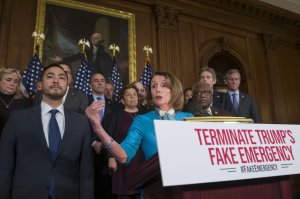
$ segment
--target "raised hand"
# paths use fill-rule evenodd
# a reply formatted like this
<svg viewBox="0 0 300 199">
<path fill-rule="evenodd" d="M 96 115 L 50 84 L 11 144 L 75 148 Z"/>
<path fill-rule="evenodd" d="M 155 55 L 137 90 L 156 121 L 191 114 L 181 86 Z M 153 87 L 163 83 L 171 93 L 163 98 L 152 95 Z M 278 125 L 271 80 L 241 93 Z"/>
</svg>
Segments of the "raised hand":
<svg viewBox="0 0 300 199">
<path fill-rule="evenodd" d="M 104 101 L 94 101 L 91 105 L 86 108 L 85 112 L 91 123 L 94 129 L 101 126 L 101 122 L 100 122 L 102 118 L 100 118 L 100 116 L 99 111 L 103 109 L 105 105 Z"/>
</svg>

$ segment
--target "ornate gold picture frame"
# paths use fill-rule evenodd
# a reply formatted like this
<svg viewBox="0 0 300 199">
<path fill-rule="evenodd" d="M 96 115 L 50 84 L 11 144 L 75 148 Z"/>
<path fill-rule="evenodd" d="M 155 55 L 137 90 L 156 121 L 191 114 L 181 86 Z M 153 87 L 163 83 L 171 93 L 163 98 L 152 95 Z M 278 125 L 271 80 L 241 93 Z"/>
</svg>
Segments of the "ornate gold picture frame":
<svg viewBox="0 0 300 199">
<path fill-rule="evenodd" d="M 88 4 L 76 1 L 68 0 L 38 0 L 37 16 L 36 21 L 36 33 L 45 33 L 45 40 L 40 40 L 39 45 L 39 56 L 43 64 L 46 65 L 50 63 L 53 56 L 66 57 L 79 53 L 80 49 L 77 45 L 78 41 L 83 38 L 89 39 L 92 34 L 96 32 L 100 33 L 102 37 L 101 45 L 103 45 L 105 52 L 109 53 L 108 48 L 110 44 L 114 43 L 120 47 L 120 52 L 116 57 L 116 62 L 124 83 L 128 83 L 134 81 L 136 78 L 136 56 L 135 33 L 135 18 L 134 14 L 91 4 Z M 78 65 L 76 62 L 71 64 Z"/>
</svg>

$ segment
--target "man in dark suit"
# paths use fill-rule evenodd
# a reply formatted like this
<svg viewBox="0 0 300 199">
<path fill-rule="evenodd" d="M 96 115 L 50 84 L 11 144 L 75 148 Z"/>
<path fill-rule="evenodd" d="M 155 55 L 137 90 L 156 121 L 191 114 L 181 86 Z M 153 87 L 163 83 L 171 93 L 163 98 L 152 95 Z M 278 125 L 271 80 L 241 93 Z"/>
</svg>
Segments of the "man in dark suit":
<svg viewBox="0 0 300 199">
<path fill-rule="evenodd" d="M 207 83 L 213 88 L 214 85 L 216 84 L 217 80 L 216 74 L 214 69 L 210 67 L 206 66 L 206 67 L 201 68 L 200 73 L 200 80 L 198 80 L 202 83 Z M 215 91 L 213 91 L 213 100 L 211 106 L 215 108 L 224 109 L 224 93 L 219 92 Z"/>
<path fill-rule="evenodd" d="M 213 87 L 216 83 L 217 82 L 215 70 L 212 68 L 208 67 L 204 67 L 200 69 L 199 82 L 202 83 L 209 84 L 213 89 Z M 224 103 L 225 93 L 218 92 L 213 90 L 213 94 L 212 92 L 213 98 L 210 106 L 216 108 L 220 109 L 224 109 Z M 185 106 L 184 109 L 185 111 L 189 109 L 189 107 L 193 107 L 197 106 L 198 102 L 194 99 L 196 98 L 191 98 Z"/>
<path fill-rule="evenodd" d="M 233 115 L 243 117 L 252 118 L 255 123 L 257 123 L 261 122 L 260 114 L 259 114 L 255 100 L 253 97 L 246 93 L 240 92 L 239 89 L 241 78 L 240 72 L 236 69 L 230 69 L 226 74 L 226 82 L 228 89 L 228 91 L 225 98 L 225 109 L 231 112 Z"/>
<path fill-rule="evenodd" d="M 211 106 L 213 99 L 213 89 L 212 85 L 208 83 L 198 82 L 193 86 L 193 97 L 195 102 L 197 102 L 192 105 L 188 106 L 188 111 L 192 113 L 193 113 L 194 116 L 232 116 L 232 114 L 226 110 L 215 108 Z"/>
<path fill-rule="evenodd" d="M 3 131 L 3 136 L 0 143 L 0 193 L 1 199 L 14 199 L 18 198 L 27 199 L 93 199 L 93 166 L 92 153 L 90 143 L 90 135 L 91 135 L 89 123 L 86 117 L 80 114 L 72 112 L 63 107 L 62 100 L 67 88 L 67 75 L 61 67 L 57 65 L 52 65 L 45 68 L 42 74 L 42 81 L 41 85 L 43 93 L 43 99 L 40 105 L 35 107 L 19 111 L 13 112 L 8 122 Z"/>
<path fill-rule="evenodd" d="M 104 149 L 102 144 L 96 135 L 94 135 L 94 139 L 92 141 L 92 146 L 95 152 L 94 158 L 95 164 L 95 199 L 99 199 L 103 198 L 108 199 L 112 198 L 111 191 L 111 179 L 110 172 L 108 168 L 108 160 L 107 151 Z M 112 101 L 105 97 L 105 92 L 106 80 L 103 74 L 97 73 L 92 76 L 90 84 L 92 90 L 92 94 L 89 98 L 89 104 L 95 101 L 104 101 L 105 105 L 103 111 L 99 112 L 101 115 L 102 120 L 101 123 L 104 124 L 107 122 L 107 116 L 112 113 L 113 105 Z"/>
<path fill-rule="evenodd" d="M 80 91 L 74 90 L 73 85 L 73 80 L 71 67 L 66 63 L 64 62 L 59 62 L 55 64 L 57 64 L 63 68 L 66 73 L 68 77 L 68 85 L 66 93 L 64 97 L 63 98 L 64 107 L 69 110 L 83 114 L 85 114 L 85 110 L 88 105 L 89 101 L 88 100 L 88 96 Z M 42 100 L 42 92 L 40 91 L 39 90 L 36 94 L 33 104 L 35 105 L 39 105 Z"/>
<path fill-rule="evenodd" d="M 99 73 L 103 74 L 107 79 L 111 74 L 112 70 L 112 59 L 110 55 L 106 52 L 104 47 L 102 44 L 104 40 L 102 39 L 102 35 L 99 33 L 93 33 L 90 38 L 91 47 L 86 49 L 85 51 L 87 56 L 88 64 L 91 68 L 91 70 L 92 74 Z M 80 53 L 64 58 L 55 55 L 49 59 L 53 60 L 51 61 L 57 62 L 64 61 L 70 63 L 81 59 L 81 53 Z"/>
</svg>

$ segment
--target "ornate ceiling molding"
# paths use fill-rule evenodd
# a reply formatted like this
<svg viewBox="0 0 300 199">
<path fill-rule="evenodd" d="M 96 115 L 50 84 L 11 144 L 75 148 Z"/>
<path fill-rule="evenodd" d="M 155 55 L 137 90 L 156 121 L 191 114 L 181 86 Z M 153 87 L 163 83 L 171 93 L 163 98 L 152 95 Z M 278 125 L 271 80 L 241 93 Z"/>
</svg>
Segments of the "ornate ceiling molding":
<svg viewBox="0 0 300 199">
<path fill-rule="evenodd" d="M 177 11 L 183 13 L 193 15 L 197 15 L 196 9 L 200 12 L 204 9 L 215 11 L 217 10 L 214 8 L 219 8 L 224 15 L 226 11 L 233 14 L 237 12 L 245 16 L 254 17 L 267 22 L 275 24 L 280 24 L 286 26 L 293 27 L 299 29 L 300 27 L 300 15 L 280 8 L 257 0 L 131 0 L 134 2 L 142 3 L 146 5 L 150 5 L 155 6 L 158 1 L 160 5 L 172 5 L 172 7 L 177 9 Z"/>
<path fill-rule="evenodd" d="M 275 23 L 278 23 L 294 27 L 300 28 L 300 15 L 298 15 L 294 13 L 286 11 L 280 8 L 278 8 L 274 6 L 268 5 L 262 2 L 250 0 L 244 1 L 246 0 L 197 0 L 198 3 L 202 3 L 213 4 L 217 6 L 222 6 L 222 7 L 226 6 L 228 8 L 233 10 L 238 11 L 247 15 L 252 16 L 258 17 L 264 20 Z"/>
</svg>

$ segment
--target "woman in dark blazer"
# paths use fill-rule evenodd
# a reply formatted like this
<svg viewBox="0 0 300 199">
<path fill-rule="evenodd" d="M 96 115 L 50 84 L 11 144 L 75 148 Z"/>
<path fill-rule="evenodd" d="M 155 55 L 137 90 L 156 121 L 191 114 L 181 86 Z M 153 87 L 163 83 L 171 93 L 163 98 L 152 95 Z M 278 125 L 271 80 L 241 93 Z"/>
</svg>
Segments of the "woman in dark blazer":
<svg viewBox="0 0 300 199">
<path fill-rule="evenodd" d="M 138 108 L 138 91 L 136 87 L 132 84 L 127 84 L 123 89 L 121 93 L 121 100 L 124 107 L 117 110 L 112 113 L 104 126 L 106 126 L 107 130 L 117 142 L 120 142 L 127 136 L 128 130 L 132 123 L 135 118 L 140 112 Z M 126 180 L 129 178 L 132 178 L 132 172 L 136 170 L 140 164 L 144 161 L 144 157 L 140 148 L 130 164 L 126 165 L 117 163 L 114 157 L 109 157 L 109 169 L 113 172 L 112 181 L 112 193 L 118 195 L 118 198 L 123 199 L 135 199 L 140 198 L 140 191 L 135 189 L 129 189 L 126 184 Z"/>
</svg>

